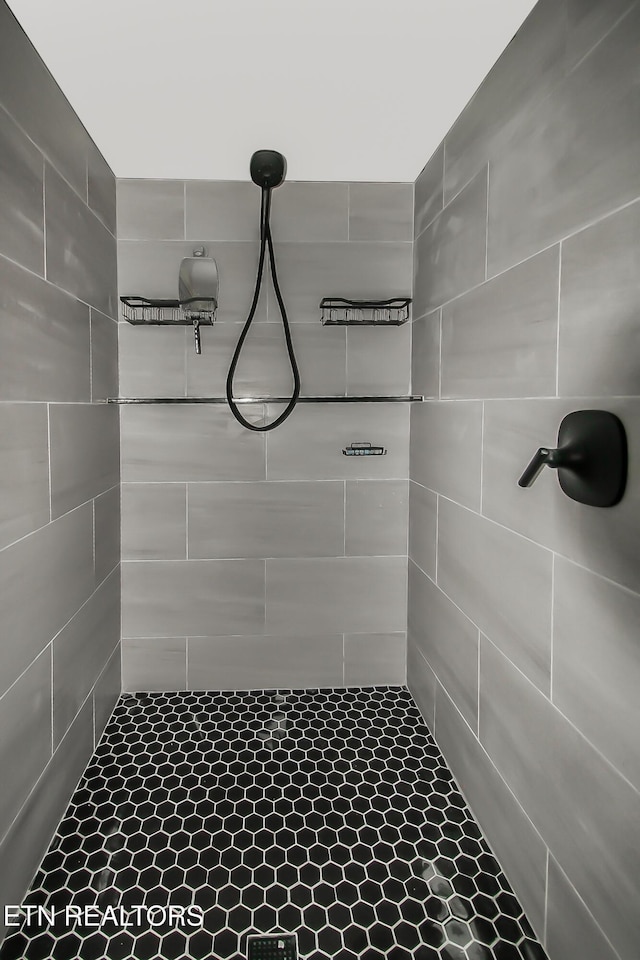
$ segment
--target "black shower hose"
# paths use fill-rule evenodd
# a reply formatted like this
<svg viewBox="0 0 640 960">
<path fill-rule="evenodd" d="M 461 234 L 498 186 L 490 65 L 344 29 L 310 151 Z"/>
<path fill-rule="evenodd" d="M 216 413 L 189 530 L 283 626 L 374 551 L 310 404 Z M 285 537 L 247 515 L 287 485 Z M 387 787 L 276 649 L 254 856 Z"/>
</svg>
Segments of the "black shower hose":
<svg viewBox="0 0 640 960">
<path fill-rule="evenodd" d="M 240 424 L 250 430 L 257 432 L 268 432 L 283 423 L 290 415 L 295 407 L 300 393 L 300 376 L 295 356 L 287 314 L 277 278 L 276 265 L 270 226 L 271 188 L 263 186 L 260 221 L 260 251 L 256 283 L 250 311 L 238 341 L 229 369 L 226 382 L 226 398 L 233 415 Z M 233 397 L 233 381 L 238 361 L 257 308 L 264 269 L 265 253 L 268 246 L 272 281 L 282 320 L 287 349 L 293 377 L 293 393 L 285 409 L 275 420 L 268 424 L 258 425 L 250 422 L 243 417 Z"/>
</svg>

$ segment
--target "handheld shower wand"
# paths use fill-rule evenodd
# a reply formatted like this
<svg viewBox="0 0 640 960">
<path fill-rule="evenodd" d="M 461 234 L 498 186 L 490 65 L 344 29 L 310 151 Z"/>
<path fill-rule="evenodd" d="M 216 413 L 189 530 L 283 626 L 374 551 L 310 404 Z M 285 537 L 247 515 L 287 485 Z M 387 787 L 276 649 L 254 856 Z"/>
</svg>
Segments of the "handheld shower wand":
<svg viewBox="0 0 640 960">
<path fill-rule="evenodd" d="M 235 349 L 226 380 L 226 399 L 236 420 L 248 429 L 258 432 L 270 431 L 285 421 L 295 408 L 300 392 L 300 378 L 292 341 L 286 310 L 278 282 L 275 257 L 270 227 L 271 191 L 284 181 L 287 163 L 281 153 L 269 150 L 259 150 L 253 154 L 250 164 L 250 171 L 253 182 L 260 186 L 262 192 L 260 222 L 260 251 L 257 275 L 253 298 L 248 316 Z M 293 377 L 293 393 L 285 409 L 275 420 L 268 424 L 258 425 L 252 423 L 243 417 L 233 397 L 233 380 L 239 358 L 257 308 L 263 276 L 265 256 L 268 247 L 272 281 L 282 321 L 288 354 Z"/>
</svg>

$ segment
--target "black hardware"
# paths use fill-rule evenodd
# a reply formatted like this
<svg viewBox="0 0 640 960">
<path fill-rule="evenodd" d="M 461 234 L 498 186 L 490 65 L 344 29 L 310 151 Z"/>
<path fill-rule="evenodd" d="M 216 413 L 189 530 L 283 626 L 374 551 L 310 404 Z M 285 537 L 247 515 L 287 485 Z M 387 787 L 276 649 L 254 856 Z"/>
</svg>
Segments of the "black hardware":
<svg viewBox="0 0 640 960">
<path fill-rule="evenodd" d="M 358 326 L 369 325 L 386 326 L 400 325 L 409 319 L 409 307 L 412 298 L 394 298 L 383 300 L 354 300 L 337 297 L 325 297 L 320 301 L 321 319 L 323 325 L 351 325 Z"/>
<path fill-rule="evenodd" d="M 421 395 L 408 395 L 404 396 L 322 396 L 298 397 L 298 403 L 385 403 L 423 402 L 425 398 Z M 106 402 L 116 404 L 227 404 L 227 397 L 158 397 L 154 398 L 110 398 Z M 282 397 L 246 397 L 234 399 L 236 404 L 264 403 L 288 403 L 290 398 Z"/>
<path fill-rule="evenodd" d="M 617 416 L 607 411 L 597 410 L 585 410 L 571 412 L 561 422 L 558 434 L 558 448 L 540 447 L 517 482 L 522 488 L 531 486 L 545 465 L 557 469 L 560 486 L 565 494 L 578 502 L 591 506 L 610 507 L 620 502 L 624 493 L 627 476 L 627 444 L 624 426 Z"/>
<path fill-rule="evenodd" d="M 367 442 L 353 442 L 352 444 L 342 450 L 343 455 L 350 456 L 377 456 L 386 455 L 387 449 L 381 446 L 372 446 L 372 444 Z"/>
<path fill-rule="evenodd" d="M 191 304 L 196 303 L 202 305 L 195 315 L 201 324 L 212 325 L 217 308 L 217 302 L 214 298 L 192 297 L 183 300 L 173 299 L 151 299 L 139 296 L 120 296 L 120 301 L 123 305 L 123 318 L 133 325 L 191 325 L 194 319 L 194 315 L 189 308 Z"/>
</svg>

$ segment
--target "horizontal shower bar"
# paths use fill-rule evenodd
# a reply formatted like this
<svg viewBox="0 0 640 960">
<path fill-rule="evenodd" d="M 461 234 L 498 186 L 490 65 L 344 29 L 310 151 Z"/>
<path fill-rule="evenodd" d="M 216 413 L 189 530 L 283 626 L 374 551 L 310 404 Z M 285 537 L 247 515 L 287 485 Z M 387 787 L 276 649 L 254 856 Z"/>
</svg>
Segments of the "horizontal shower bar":
<svg viewBox="0 0 640 960">
<path fill-rule="evenodd" d="M 420 395 L 407 395 L 405 396 L 314 396 L 297 398 L 299 403 L 325 403 L 414 402 L 423 402 L 424 396 Z M 227 397 L 157 397 L 153 398 L 109 398 L 106 403 L 119 404 L 227 404 Z M 234 398 L 235 403 L 244 404 L 269 403 L 288 403 L 291 399 L 287 397 L 247 397 L 243 398 Z"/>
</svg>

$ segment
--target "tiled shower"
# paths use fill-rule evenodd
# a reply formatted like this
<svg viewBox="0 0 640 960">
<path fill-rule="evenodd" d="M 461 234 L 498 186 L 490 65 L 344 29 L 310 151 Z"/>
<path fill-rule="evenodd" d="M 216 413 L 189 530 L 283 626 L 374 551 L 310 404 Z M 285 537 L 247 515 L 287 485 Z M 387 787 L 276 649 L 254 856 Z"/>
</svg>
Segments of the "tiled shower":
<svg viewBox="0 0 640 960">
<path fill-rule="evenodd" d="M 287 182 L 274 193 L 273 234 L 305 395 L 419 396 L 416 402 L 300 404 L 288 421 L 268 435 L 244 431 L 223 404 L 109 404 L 106 400 L 222 397 L 230 358 L 250 301 L 256 259 L 257 191 L 248 181 L 117 180 L 7 7 L 0 3 L 0 751 L 0 903 L 47 909 L 199 908 L 197 924 L 48 922 L 3 915 L 2 958 L 234 958 L 261 948 L 251 937 L 272 934 L 271 956 L 286 956 L 294 933 L 299 957 L 344 960 L 636 960 L 640 941 L 639 653 L 640 619 L 638 473 L 640 269 L 640 3 L 540 0 L 414 183 Z M 611 509 L 584 506 L 564 496 L 551 469 L 525 490 L 516 481 L 537 447 L 554 444 L 561 418 L 581 408 L 615 412 L 627 429 L 629 470 L 624 499 Z M 118 313 L 120 295 L 174 296 L 178 263 L 203 244 L 220 268 L 220 309 L 196 356 L 190 328 L 131 327 Z M 290 388 L 281 331 L 271 289 L 262 298 L 235 385 L 242 397 L 285 396 Z M 388 329 L 320 326 L 318 302 L 335 295 L 413 298 L 411 323 Z M 384 458 L 346 458 L 341 449 L 356 440 L 383 445 Z M 258 401 L 243 408 L 257 422 L 279 410 Z"/>
</svg>

